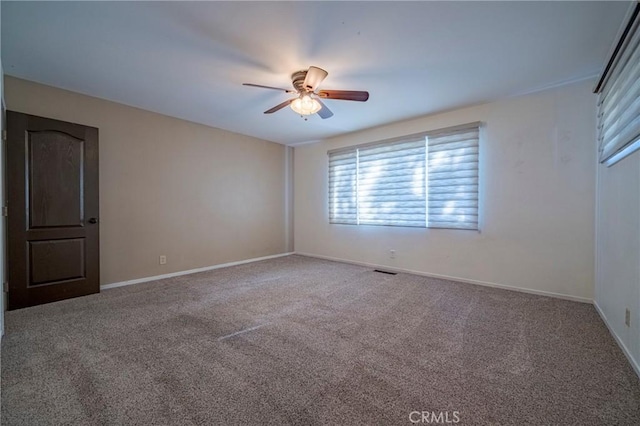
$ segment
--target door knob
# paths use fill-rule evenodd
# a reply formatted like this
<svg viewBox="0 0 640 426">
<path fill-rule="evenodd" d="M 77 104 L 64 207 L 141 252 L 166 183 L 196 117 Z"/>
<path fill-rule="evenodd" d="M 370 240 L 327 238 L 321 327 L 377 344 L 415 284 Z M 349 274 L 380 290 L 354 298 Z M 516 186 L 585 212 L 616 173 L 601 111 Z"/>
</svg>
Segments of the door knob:
<svg viewBox="0 0 640 426">
<path fill-rule="evenodd" d="M 87 221 L 91 224 L 96 224 L 98 222 L 97 218 L 91 218 Z"/>
</svg>

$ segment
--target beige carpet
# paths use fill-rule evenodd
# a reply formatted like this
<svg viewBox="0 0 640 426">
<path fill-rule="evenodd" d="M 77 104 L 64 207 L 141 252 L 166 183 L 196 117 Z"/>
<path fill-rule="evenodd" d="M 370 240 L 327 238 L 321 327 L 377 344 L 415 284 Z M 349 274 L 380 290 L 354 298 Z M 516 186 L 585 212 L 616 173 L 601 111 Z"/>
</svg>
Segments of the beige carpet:
<svg viewBox="0 0 640 426">
<path fill-rule="evenodd" d="M 166 425 L 253 424 L 410 424 L 410 412 L 434 412 L 442 420 L 460 418 L 460 424 L 541 425 L 640 424 L 640 387 L 638 379 L 591 305 L 410 275 L 383 275 L 368 268 L 294 256 L 109 290 L 100 294 L 8 313 L 2 349 L 2 425 L 95 425 L 142 424 Z"/>
</svg>

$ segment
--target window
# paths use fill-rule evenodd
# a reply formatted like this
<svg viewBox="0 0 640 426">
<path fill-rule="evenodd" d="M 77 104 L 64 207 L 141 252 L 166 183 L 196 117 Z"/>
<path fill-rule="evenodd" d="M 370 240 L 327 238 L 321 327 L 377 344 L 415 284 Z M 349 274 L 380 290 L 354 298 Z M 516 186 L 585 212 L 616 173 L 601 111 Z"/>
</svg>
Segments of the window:
<svg viewBox="0 0 640 426">
<path fill-rule="evenodd" d="M 614 164 L 640 148 L 640 28 L 640 4 L 636 3 L 631 10 L 628 22 L 602 75 L 595 90 L 599 94 L 598 107 L 598 137 L 600 161 L 609 166 Z"/>
<path fill-rule="evenodd" d="M 478 196 L 479 122 L 466 125 L 410 136 L 399 139 L 329 151 L 329 219 L 331 224 L 376 225 L 464 229 L 478 229 Z"/>
</svg>

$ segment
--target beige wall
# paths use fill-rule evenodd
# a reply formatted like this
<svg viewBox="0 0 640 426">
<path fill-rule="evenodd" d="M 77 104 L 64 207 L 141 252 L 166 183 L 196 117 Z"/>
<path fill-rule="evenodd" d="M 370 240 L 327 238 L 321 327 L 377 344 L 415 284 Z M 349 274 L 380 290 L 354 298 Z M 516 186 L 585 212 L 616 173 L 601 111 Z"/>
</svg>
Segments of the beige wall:
<svg viewBox="0 0 640 426">
<path fill-rule="evenodd" d="M 595 136 L 595 97 L 591 92 L 592 82 L 582 82 L 547 91 L 380 127 L 297 147 L 295 153 L 294 197 L 295 207 L 294 231 L 296 252 L 330 257 L 542 292 L 548 292 L 589 300 L 593 298 L 594 276 L 594 229 L 595 155 L 593 147 Z M 466 123 L 484 121 L 480 158 L 481 178 L 481 232 L 469 231 L 366 226 L 332 225 L 328 224 L 327 187 L 327 150 Z M 396 259 L 390 259 L 387 252 L 396 249 Z"/>
<path fill-rule="evenodd" d="M 598 164 L 598 193 L 596 230 L 597 234 L 596 255 L 597 260 L 595 302 L 612 330 L 622 343 L 635 364 L 636 371 L 640 374 L 640 312 L 640 152 L 636 152 L 610 167 Z M 631 327 L 625 326 L 625 308 L 631 311 Z"/>
<path fill-rule="evenodd" d="M 5 77 L 5 96 L 8 109 L 45 117 L 74 122 L 99 128 L 100 178 L 101 285 L 281 253 L 287 250 L 287 235 L 285 231 L 285 146 L 233 133 L 10 77 Z M 159 265 L 158 255 L 167 255 L 167 265 Z"/>
</svg>

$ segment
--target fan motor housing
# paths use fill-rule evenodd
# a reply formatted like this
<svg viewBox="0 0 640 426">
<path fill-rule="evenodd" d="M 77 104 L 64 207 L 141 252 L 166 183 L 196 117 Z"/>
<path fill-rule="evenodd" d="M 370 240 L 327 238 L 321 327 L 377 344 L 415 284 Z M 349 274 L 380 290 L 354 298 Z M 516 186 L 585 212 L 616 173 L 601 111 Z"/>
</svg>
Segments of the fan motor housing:
<svg viewBox="0 0 640 426">
<path fill-rule="evenodd" d="M 293 87 L 300 93 L 307 91 L 308 91 L 304 86 L 304 82 L 307 74 L 307 70 L 303 70 L 295 72 L 291 75 Z"/>
</svg>

